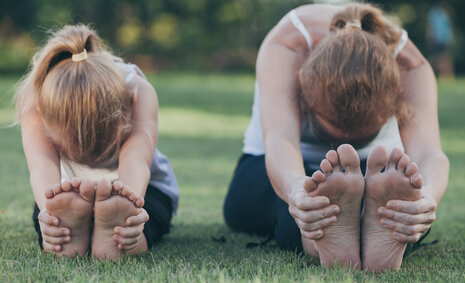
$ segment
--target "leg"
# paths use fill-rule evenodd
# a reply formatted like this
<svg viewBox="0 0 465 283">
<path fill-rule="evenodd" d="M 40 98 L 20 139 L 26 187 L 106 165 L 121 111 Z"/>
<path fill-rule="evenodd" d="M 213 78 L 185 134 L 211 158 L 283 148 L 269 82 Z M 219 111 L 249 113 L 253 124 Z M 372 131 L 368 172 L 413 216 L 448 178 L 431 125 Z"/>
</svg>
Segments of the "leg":
<svg viewBox="0 0 465 283">
<path fill-rule="evenodd" d="M 224 205 L 224 215 L 227 225 L 232 229 L 238 232 L 243 232 L 265 236 L 273 235 L 274 227 L 277 217 L 277 212 L 275 208 L 277 195 L 274 192 L 266 172 L 264 156 L 243 155 L 240 160 L 236 169 L 227 194 Z"/>
<path fill-rule="evenodd" d="M 394 149 L 389 157 L 384 146 L 378 146 L 371 151 L 367 160 L 365 205 L 362 220 L 362 250 L 363 268 L 369 270 L 377 272 L 388 269 L 398 269 L 402 262 L 402 257 L 407 245 L 396 240 L 392 236 L 392 231 L 380 226 L 376 211 L 380 206 L 385 206 L 387 201 L 395 199 L 400 200 L 410 200 L 412 201 L 420 199 L 421 177 L 415 175 L 419 168 L 413 163 L 409 163 L 409 157 L 399 149 Z"/>
<path fill-rule="evenodd" d="M 49 214 L 53 215 L 59 218 L 62 225 L 69 228 L 71 232 L 71 241 L 63 245 L 63 250 L 55 253 L 59 256 L 73 257 L 77 255 L 83 256 L 88 252 L 90 240 L 91 219 L 95 193 L 94 184 L 91 180 L 86 180 L 82 181 L 78 178 L 73 178 L 71 182 L 65 181 L 60 185 L 56 185 L 45 193 L 46 197 L 46 208 Z"/>
<path fill-rule="evenodd" d="M 127 187 L 118 182 L 111 184 L 109 180 L 103 180 L 97 185 L 94 209 L 94 228 L 92 238 L 92 257 L 99 259 L 115 259 L 123 256 L 124 252 L 118 249 L 117 244 L 113 239 L 114 229 L 117 226 L 126 226 L 125 222 L 128 217 L 137 215 L 144 203 L 143 199 L 137 196 Z M 139 242 L 137 247 L 131 250 L 131 254 L 140 253 L 147 250 L 147 244 L 144 234 Z"/>
<path fill-rule="evenodd" d="M 286 203 L 277 196 L 273 189 L 266 172 L 264 156 L 256 156 L 244 154 L 241 158 L 236 169 L 225 200 L 224 207 L 224 214 L 227 225 L 235 231 L 264 236 L 274 237 L 278 246 L 283 249 L 302 252 L 302 247 L 299 228 L 290 214 Z"/>
<path fill-rule="evenodd" d="M 145 198 L 145 203 L 143 207 L 147 212 L 149 216 L 149 220 L 145 223 L 143 232 L 145 236 L 147 244 L 149 251 L 156 242 L 160 241 L 163 235 L 169 233 L 173 210 L 171 200 L 169 197 L 153 186 L 149 185 L 146 192 Z"/>
<path fill-rule="evenodd" d="M 341 210 L 336 223 L 324 230 L 325 234 L 323 238 L 313 241 L 314 240 L 303 239 L 304 248 L 308 253 L 313 254 L 317 253 L 322 264 L 331 266 L 335 263 L 344 266 L 348 266 L 356 268 L 361 268 L 360 252 L 360 210 L 361 202 L 364 191 L 364 183 L 363 176 L 360 169 L 360 161 L 357 153 L 353 147 L 349 145 L 342 145 L 335 151 L 329 151 L 326 156 L 326 159 L 321 162 L 321 167 L 324 173 L 320 171 L 315 172 L 312 176 L 315 186 L 314 190 L 309 194 L 313 196 L 327 196 L 330 200 L 332 204 L 337 204 Z"/>
</svg>

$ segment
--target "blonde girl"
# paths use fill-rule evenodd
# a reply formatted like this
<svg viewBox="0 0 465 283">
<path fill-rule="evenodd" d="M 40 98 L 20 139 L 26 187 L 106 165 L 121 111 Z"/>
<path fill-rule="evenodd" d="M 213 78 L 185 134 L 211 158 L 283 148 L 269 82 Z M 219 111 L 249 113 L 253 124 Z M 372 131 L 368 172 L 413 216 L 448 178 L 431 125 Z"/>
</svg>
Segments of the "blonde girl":
<svg viewBox="0 0 465 283">
<path fill-rule="evenodd" d="M 69 257 L 91 253 L 92 257 L 102 259 L 114 259 L 126 254 L 136 254 L 146 251 L 169 230 L 172 213 L 176 210 L 178 195 L 177 181 L 167 158 L 156 149 L 157 139 L 157 117 L 158 103 L 156 93 L 137 66 L 125 63 L 108 52 L 95 32 L 84 24 L 64 27 L 51 35 L 44 47 L 34 56 L 31 70 L 22 82 L 17 94 L 17 107 L 21 124 L 23 145 L 30 174 L 30 181 L 36 202 L 33 218 L 39 237 L 39 244 L 46 251 Z"/>
<path fill-rule="evenodd" d="M 224 204 L 224 213 L 227 224 L 234 230 L 273 237 L 281 248 L 304 252 L 319 259 L 323 265 L 331 266 L 335 263 L 373 271 L 400 268 L 408 243 L 416 243 L 435 219 L 435 210 L 446 189 L 449 169 L 448 159 L 441 150 L 439 135 L 436 82 L 430 66 L 408 37 L 406 33 L 379 9 L 367 4 L 351 3 L 344 6 L 322 5 L 305 5 L 292 10 L 269 32 L 260 48 L 256 69 L 257 78 L 252 118 L 244 138 L 243 154 L 238 164 Z"/>
</svg>

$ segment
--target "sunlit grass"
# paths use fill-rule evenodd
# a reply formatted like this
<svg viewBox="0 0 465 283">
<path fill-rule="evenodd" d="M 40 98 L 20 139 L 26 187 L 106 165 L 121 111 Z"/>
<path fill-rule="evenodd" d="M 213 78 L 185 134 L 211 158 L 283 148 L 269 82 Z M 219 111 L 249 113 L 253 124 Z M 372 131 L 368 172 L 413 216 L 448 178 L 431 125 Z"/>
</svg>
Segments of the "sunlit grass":
<svg viewBox="0 0 465 283">
<path fill-rule="evenodd" d="M 378 275 L 339 268 L 331 270 L 319 266 L 318 262 L 308 257 L 278 250 L 273 244 L 258 249 L 246 249 L 246 243 L 264 240 L 258 237 L 232 233 L 225 225 L 222 214 L 223 201 L 232 174 L 241 151 L 243 135 L 250 117 L 253 91 L 253 75 L 224 75 L 162 74 L 149 77 L 157 90 L 160 102 L 159 121 L 159 149 L 170 157 L 182 191 L 178 214 L 174 218 L 171 233 L 148 254 L 115 262 L 91 262 L 88 258 L 69 260 L 58 260 L 41 252 L 37 244 L 31 218 L 33 200 L 18 127 L 0 128 L 0 281 L 176 281 L 235 281 L 277 282 L 298 281 L 330 281 L 339 282 L 387 280 L 395 282 L 416 281 L 464 281 L 465 249 L 465 207 L 463 203 L 465 196 L 465 130 L 463 122 L 465 117 L 465 80 L 440 83 L 439 107 L 443 148 L 450 158 L 451 166 L 449 188 L 439 207 L 435 224 L 426 242 L 438 239 L 439 244 L 419 250 L 406 259 L 400 271 L 388 272 Z M 0 125 L 5 126 L 13 121 L 14 112 L 9 101 L 16 78 L 0 78 Z M 213 242 L 212 237 L 226 237 L 226 243 Z"/>
</svg>

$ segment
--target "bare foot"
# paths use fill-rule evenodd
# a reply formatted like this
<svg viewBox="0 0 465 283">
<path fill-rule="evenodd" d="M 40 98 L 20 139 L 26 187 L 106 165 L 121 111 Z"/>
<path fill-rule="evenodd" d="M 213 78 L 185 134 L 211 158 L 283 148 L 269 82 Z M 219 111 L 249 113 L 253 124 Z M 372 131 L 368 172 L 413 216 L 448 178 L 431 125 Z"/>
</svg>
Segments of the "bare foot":
<svg viewBox="0 0 465 283">
<path fill-rule="evenodd" d="M 63 244 L 63 249 L 55 253 L 59 256 L 73 257 L 77 255 L 84 256 L 87 252 L 89 248 L 91 223 L 91 219 L 95 194 L 95 187 L 93 182 L 89 180 L 82 181 L 78 178 L 74 178 L 70 181 L 65 181 L 57 185 L 45 192 L 46 200 L 46 208 L 48 213 L 59 218 L 61 226 L 70 228 L 70 242 Z"/>
<path fill-rule="evenodd" d="M 324 230 L 324 237 L 314 241 L 315 248 L 318 253 L 321 263 L 331 267 L 335 262 L 341 266 L 347 266 L 355 268 L 361 268 L 360 253 L 360 213 L 362 197 L 364 192 L 364 180 L 360 168 L 360 161 L 357 153 L 353 147 L 347 144 L 343 144 L 335 152 L 334 150 L 327 152 L 326 159 L 321 162 L 321 168 L 325 175 L 320 171 L 315 172 L 312 177 L 316 187 L 310 194 L 312 196 L 327 196 L 330 200 L 331 204 L 337 204 L 340 208 L 340 214 L 338 215 L 336 223 Z M 306 241 L 312 240 L 303 239 L 304 246 Z"/>
<path fill-rule="evenodd" d="M 126 218 L 137 215 L 144 204 L 144 199 L 135 195 L 127 186 L 123 186 L 120 182 L 116 182 L 112 185 L 109 180 L 102 180 L 97 186 L 95 203 L 94 208 L 94 228 L 92 238 L 92 257 L 99 259 L 115 259 L 121 257 L 124 252 L 118 248 L 118 244 L 113 240 L 114 228 L 117 226 L 126 226 Z"/>
<path fill-rule="evenodd" d="M 377 272 L 388 269 L 398 269 L 402 262 L 402 258 L 407 244 L 395 240 L 392 235 L 393 231 L 380 226 L 377 214 L 377 209 L 386 205 L 387 201 L 392 200 L 401 200 L 414 201 L 420 199 L 421 195 L 422 180 L 420 176 L 414 176 L 418 170 L 417 164 L 409 163 L 409 157 L 399 149 L 394 149 L 389 157 L 384 146 L 377 146 L 370 153 L 367 161 L 365 205 L 362 220 L 362 252 L 363 268 L 368 270 Z M 385 171 L 381 172 L 384 167 Z"/>
</svg>

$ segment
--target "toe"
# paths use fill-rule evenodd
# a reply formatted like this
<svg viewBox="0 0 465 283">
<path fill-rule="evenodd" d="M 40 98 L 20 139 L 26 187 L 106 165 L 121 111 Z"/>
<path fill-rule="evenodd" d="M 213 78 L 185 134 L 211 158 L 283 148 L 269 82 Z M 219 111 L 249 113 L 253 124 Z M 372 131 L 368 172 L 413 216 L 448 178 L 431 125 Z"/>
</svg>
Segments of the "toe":
<svg viewBox="0 0 465 283">
<path fill-rule="evenodd" d="M 112 191 L 112 187 L 111 182 L 107 179 L 102 179 L 98 184 L 96 188 L 95 196 L 95 200 L 98 201 L 102 201 L 108 199 L 111 195 Z"/>
<path fill-rule="evenodd" d="M 74 188 L 79 188 L 79 187 L 81 183 L 81 179 L 78 177 L 73 177 L 70 181 L 71 186 Z"/>
<path fill-rule="evenodd" d="M 317 171 L 315 171 L 312 175 L 312 180 L 317 184 L 323 182 L 325 179 L 325 175 L 319 170 Z"/>
<path fill-rule="evenodd" d="M 418 189 L 422 188 L 423 185 L 422 180 L 422 176 L 420 175 L 416 175 L 418 176 L 414 176 L 411 180 L 411 183 L 413 187 Z"/>
<path fill-rule="evenodd" d="M 401 172 L 403 173 L 408 165 L 410 161 L 410 159 L 407 154 L 403 154 L 399 160 L 397 164 L 397 169 Z"/>
<path fill-rule="evenodd" d="M 72 189 L 71 183 L 67 180 L 64 180 L 63 182 L 62 180 L 61 187 L 63 190 L 63 191 L 68 192 Z"/>
<path fill-rule="evenodd" d="M 120 191 L 120 195 L 122 195 L 124 197 L 128 197 L 132 192 L 132 191 L 129 186 L 125 185 L 124 185 Z"/>
<path fill-rule="evenodd" d="M 330 162 L 326 159 L 325 159 L 321 161 L 320 166 L 321 169 L 325 175 L 327 175 L 331 174 L 331 173 L 333 169 L 333 168 Z"/>
<path fill-rule="evenodd" d="M 396 166 L 400 160 L 403 155 L 403 151 L 402 150 L 398 148 L 394 148 L 391 152 L 387 165 L 387 169 L 392 168 L 396 168 Z"/>
<path fill-rule="evenodd" d="M 414 162 L 413 162 L 409 164 L 406 169 L 404 174 L 409 178 L 410 178 L 415 174 L 418 172 L 418 167 L 416 163 Z"/>
<path fill-rule="evenodd" d="M 340 170 L 339 165 L 339 158 L 337 152 L 333 150 L 330 150 L 326 155 L 326 159 L 329 161 L 333 168 L 333 170 Z"/>
<path fill-rule="evenodd" d="M 366 176 L 367 176 L 381 172 L 381 171 L 386 165 L 388 158 L 386 147 L 381 145 L 379 145 L 372 149 L 368 156 L 367 163 Z"/>
<path fill-rule="evenodd" d="M 119 194 L 121 195 L 123 193 L 124 189 L 124 187 L 120 181 L 117 181 L 112 184 L 112 194 Z"/>
<path fill-rule="evenodd" d="M 138 198 L 134 201 L 135 206 L 139 208 L 142 208 L 144 204 L 145 203 L 144 198 L 140 197 L 136 197 Z"/>
<path fill-rule="evenodd" d="M 91 180 L 87 179 L 81 182 L 79 189 L 81 197 L 88 202 L 89 202 L 93 203 L 95 199 L 95 194 L 96 192 L 95 187 L 95 183 Z"/>
<path fill-rule="evenodd" d="M 312 178 L 307 178 L 304 183 L 304 188 L 307 192 L 311 192 L 312 191 L 316 188 L 317 184 Z"/>
<path fill-rule="evenodd" d="M 60 183 L 56 184 L 52 187 L 52 191 L 53 190 L 55 194 L 59 194 L 59 193 L 63 192 L 63 189 Z"/>
<path fill-rule="evenodd" d="M 346 172 L 356 173 L 360 172 L 360 160 L 356 151 L 351 145 L 347 144 L 342 144 L 344 145 L 339 146 L 337 150 L 340 162 L 342 166 Z"/>
<path fill-rule="evenodd" d="M 119 181 L 116 181 L 112 183 L 113 189 L 114 190 L 118 191 L 122 190 L 123 186 L 122 182 L 118 180 Z"/>
<path fill-rule="evenodd" d="M 59 184 L 57 184 L 52 187 L 53 188 L 48 189 L 45 191 L 45 195 L 46 199 L 50 199 L 54 197 L 59 189 L 61 192 L 61 185 Z"/>
</svg>

